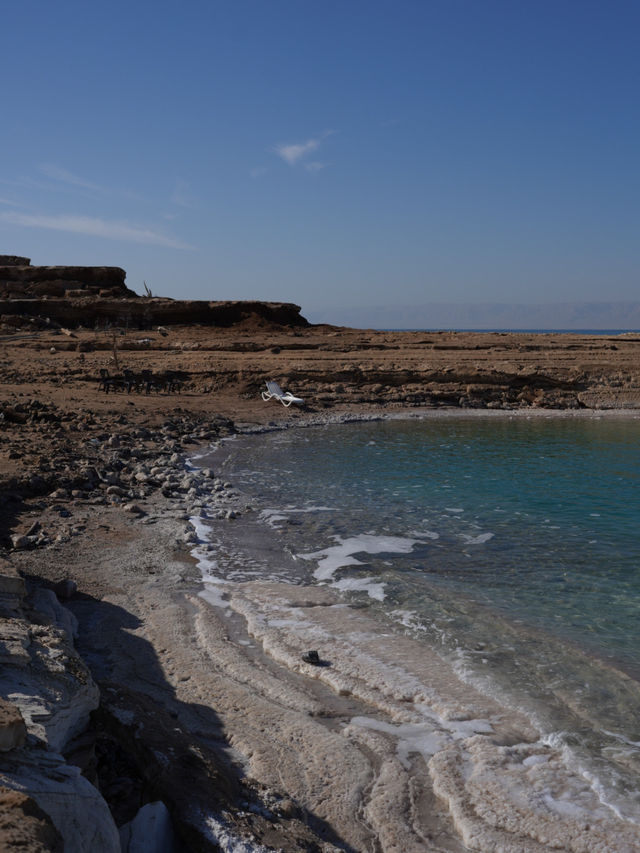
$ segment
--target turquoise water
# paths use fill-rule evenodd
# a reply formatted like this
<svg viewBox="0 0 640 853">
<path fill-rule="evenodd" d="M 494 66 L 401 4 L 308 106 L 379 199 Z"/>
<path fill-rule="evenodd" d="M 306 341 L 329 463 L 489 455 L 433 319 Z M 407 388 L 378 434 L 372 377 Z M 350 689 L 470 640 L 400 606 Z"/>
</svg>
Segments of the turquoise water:
<svg viewBox="0 0 640 853">
<path fill-rule="evenodd" d="M 253 524 L 266 529 L 266 541 L 250 537 L 238 548 L 237 530 L 230 531 L 227 548 L 220 533 L 217 571 L 235 582 L 264 576 L 293 583 L 329 584 L 423 642 L 438 647 L 465 680 L 527 714 L 549 742 L 572 754 L 571 763 L 605 790 L 602 798 L 639 823 L 640 709 L 640 418 L 491 417 L 441 417 L 316 427 L 245 437 L 233 443 L 223 468 L 254 505 Z"/>
<path fill-rule="evenodd" d="M 640 531 L 640 419 L 455 419 L 450 420 L 392 421 L 309 429 L 253 439 L 243 451 L 245 465 L 233 478 L 251 489 L 262 505 L 275 507 L 332 504 L 336 511 L 298 515 L 295 535 L 299 548 L 301 536 L 314 551 L 328 544 L 333 536 L 351 536 L 369 531 L 391 536 L 438 535 L 416 545 L 410 554 L 394 555 L 392 567 L 379 555 L 369 566 L 391 585 L 386 594 L 402 602 L 402 585 L 433 587 L 457 594 L 582 645 L 636 674 L 640 673 Z M 263 469 L 259 479 L 253 475 L 257 468 Z"/>
</svg>

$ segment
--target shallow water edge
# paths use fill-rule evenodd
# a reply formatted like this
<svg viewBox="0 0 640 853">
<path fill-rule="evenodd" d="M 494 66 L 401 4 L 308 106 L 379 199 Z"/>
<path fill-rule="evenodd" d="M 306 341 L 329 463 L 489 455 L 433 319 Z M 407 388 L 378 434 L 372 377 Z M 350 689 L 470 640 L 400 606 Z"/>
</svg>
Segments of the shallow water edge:
<svg viewBox="0 0 640 853">
<path fill-rule="evenodd" d="M 454 845 L 456 836 L 472 849 L 541 850 L 563 844 L 570 850 L 639 850 L 638 826 L 614 804 L 591 771 L 579 765 L 564 740 L 545 730 L 530 712 L 508 701 L 508 695 L 477 681 L 463 660 L 458 667 L 409 631 L 399 630 L 398 624 L 326 588 L 297 583 L 282 583 L 282 569 L 289 561 L 295 571 L 295 556 L 280 549 L 273 528 L 263 532 L 250 514 L 232 522 L 235 531 L 205 530 L 201 521 L 193 519 L 200 541 L 194 552 L 203 567 L 207 601 L 217 609 L 243 616 L 252 639 L 284 670 L 322 682 L 338 696 L 354 698 L 370 710 L 338 725 L 342 747 L 347 743 L 359 750 L 376 742 L 390 763 L 386 772 L 405 779 L 397 796 L 398 813 L 382 819 L 371 801 L 367 807 L 367 818 L 386 837 L 401 837 L 399 812 L 411 802 L 409 791 L 419 776 L 426 802 L 431 789 L 448 808 L 444 820 L 455 828 L 449 844 Z M 639 412 L 434 412 L 394 414 L 385 419 L 407 418 L 638 417 Z M 237 550 L 231 561 L 240 566 L 249 552 L 264 554 L 279 567 L 270 580 L 264 573 L 264 562 L 257 567 L 255 580 L 216 576 L 221 550 L 229 551 L 235 538 Z M 301 659 L 301 650 L 318 646 L 331 649 L 330 666 L 311 669 Z M 265 429 L 247 428 L 248 435 L 280 428 L 274 424 Z M 233 442 L 233 456 L 241 454 L 241 438 Z M 337 420 L 341 423 L 379 419 L 355 417 Z M 213 465 L 232 471 L 219 455 Z M 317 420 L 296 425 L 315 426 Z"/>
</svg>

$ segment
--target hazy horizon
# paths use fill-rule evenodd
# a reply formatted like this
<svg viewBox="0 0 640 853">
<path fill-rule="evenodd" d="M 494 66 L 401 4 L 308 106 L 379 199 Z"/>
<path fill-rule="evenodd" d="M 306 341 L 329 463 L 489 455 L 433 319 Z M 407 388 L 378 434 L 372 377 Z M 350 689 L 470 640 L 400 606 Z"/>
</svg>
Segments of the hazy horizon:
<svg viewBox="0 0 640 853">
<path fill-rule="evenodd" d="M 310 322 L 349 326 L 354 328 L 393 329 L 470 329 L 583 330 L 640 330 L 640 302 L 603 302 L 599 303 L 560 303 L 526 304 L 491 303 L 460 304 L 446 303 L 427 303 L 423 305 L 404 306 L 392 305 L 341 308 L 331 307 L 323 311 L 305 311 L 304 305 L 301 312 Z"/>
</svg>

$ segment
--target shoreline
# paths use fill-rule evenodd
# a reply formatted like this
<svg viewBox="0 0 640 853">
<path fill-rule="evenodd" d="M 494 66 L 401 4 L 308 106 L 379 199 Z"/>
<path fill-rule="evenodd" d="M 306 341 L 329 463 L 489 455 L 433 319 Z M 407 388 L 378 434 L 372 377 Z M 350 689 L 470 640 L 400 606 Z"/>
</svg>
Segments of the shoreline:
<svg viewBox="0 0 640 853">
<path fill-rule="evenodd" d="M 268 632 L 265 632 L 262 626 L 262 619 L 264 616 L 260 606 L 256 607 L 257 602 L 254 597 L 250 605 L 244 604 L 242 609 L 248 619 L 252 619 L 252 632 L 257 636 L 261 636 L 266 647 L 269 647 L 269 653 L 281 660 L 288 667 L 296 668 L 300 664 L 296 660 L 287 642 L 281 638 L 278 641 L 274 646 L 273 643 L 273 637 L 269 638 L 268 636 Z M 621 838 L 619 838 L 612 843 L 613 846 L 603 846 L 602 848 L 598 847 L 598 849 L 608 849 L 617 851 L 622 849 L 631 851 L 636 849 L 635 843 L 640 844 L 640 835 L 634 843 L 630 841 L 626 842 Z M 595 836 L 586 838 L 582 841 L 578 841 L 575 837 L 572 841 L 572 845 L 577 843 L 578 847 L 562 847 L 562 849 L 583 849 L 581 844 L 584 843 L 586 845 L 584 849 L 595 849 L 588 845 L 601 844 L 606 844 L 602 838 L 597 842 Z M 597 654 L 594 659 L 598 662 L 596 666 L 601 666 L 606 670 L 617 671 L 622 676 L 623 670 L 615 663 L 610 660 L 600 659 Z M 587 661 L 591 657 L 587 654 L 578 646 L 573 647 L 573 641 L 567 639 L 566 644 L 568 649 L 571 649 L 571 654 L 580 658 L 584 656 Z M 501 836 L 498 843 L 506 845 L 500 849 L 518 851 L 526 848 L 520 847 L 517 842 L 512 848 L 513 841 L 507 837 Z M 283 597 L 287 598 L 287 594 L 279 588 L 275 591 L 271 590 L 268 585 L 264 585 L 265 588 L 262 590 L 262 594 L 268 596 L 275 595 L 279 600 Z M 334 689 L 338 692 L 345 688 L 341 686 L 340 679 L 336 677 L 329 680 L 333 685 Z M 469 692 L 472 693 L 474 689 L 474 683 L 477 687 L 479 682 L 474 682 L 473 678 L 470 681 L 463 677 L 463 680 L 469 689 Z M 480 846 L 476 848 L 473 844 L 473 849 L 493 849 L 491 846 L 485 847 L 484 845 L 493 843 L 488 840 L 488 838 L 484 838 Z M 301 592 L 302 597 L 311 595 L 310 590 L 319 589 L 314 584 L 310 587 L 306 585 L 302 594 Z M 606 809 L 612 812 L 616 812 L 616 806 L 611 803 L 607 803 L 606 799 L 602 799 L 602 804 L 606 805 Z M 324 606 L 326 607 L 331 594 L 335 594 L 333 590 L 328 590 L 325 586 L 318 587 L 326 592 L 327 592 L 327 600 L 323 602 Z M 623 419 L 627 419 L 630 414 L 635 420 L 640 413 L 636 412 L 622 412 Z M 488 413 L 489 417 L 503 417 L 509 413 Z M 298 605 L 291 605 L 293 606 L 282 608 L 288 613 L 292 613 Z M 393 712 L 389 709 L 391 708 L 383 703 L 385 709 L 384 713 L 393 715 Z M 585 416 L 590 417 L 594 414 L 598 418 L 598 413 L 589 413 L 581 412 L 581 416 Z M 354 693 L 353 688 L 350 686 L 346 688 L 346 692 L 350 695 Z M 364 417 L 366 418 L 356 418 L 355 421 L 371 421 L 371 418 Z M 468 827 L 461 829 L 463 837 L 467 837 L 465 833 L 469 831 Z M 240 454 L 237 448 L 232 451 L 237 459 Z M 437 413 L 444 418 L 449 414 L 444 411 Z M 561 416 L 563 412 L 555 412 L 551 417 Z M 342 606 L 346 606 L 343 599 L 338 595 L 337 600 L 342 602 Z M 315 422 L 305 424 L 305 426 L 311 426 L 320 425 Z M 622 677 L 629 682 L 632 680 L 627 674 Z M 378 418 L 375 420 L 388 420 L 391 418 L 384 416 L 382 418 Z M 532 763 L 536 754 L 534 751 L 530 756 Z M 530 628 L 529 630 L 532 634 L 536 633 L 536 629 Z M 317 677 L 322 680 L 323 676 L 322 670 Z M 409 413 L 409 418 L 415 417 L 415 413 Z M 583 714 L 588 709 L 585 705 L 582 709 Z M 427 412 L 426 415 L 428 420 L 432 412 Z M 287 621 L 291 618 L 290 616 L 283 616 Z M 467 413 L 458 413 L 462 418 Z M 624 845 L 627 843 L 632 844 L 628 848 Z M 617 413 L 611 413 L 611 417 L 615 417 Z M 526 413 L 522 411 L 521 415 L 526 417 Z M 558 839 L 562 838 L 562 834 L 558 834 Z M 258 617 L 258 613 L 262 613 L 262 617 Z M 545 845 L 539 849 L 547 849 Z M 296 630 L 290 627 L 286 630 Z M 562 775 L 558 769 L 558 776 Z M 587 771 L 583 770 L 584 774 L 587 775 Z M 403 413 L 398 416 L 403 418 Z M 304 642 L 302 642 L 301 647 L 304 647 Z M 546 414 L 548 417 L 548 412 L 539 414 Z M 472 418 L 476 415 L 473 412 Z M 245 582 L 248 587 L 250 584 Z M 397 419 L 397 416 L 391 419 Z M 464 819 L 461 824 L 464 825 Z M 232 474 L 230 479 L 233 479 Z M 531 727 L 531 722 L 528 723 Z M 433 761 L 436 761 L 435 756 Z M 496 808 L 495 803 L 493 808 Z M 539 848 L 535 847 L 536 851 Z M 524 738 L 521 745 L 524 741 Z"/>
<path fill-rule="evenodd" d="M 305 622 L 316 619 L 307 615 L 317 611 L 325 614 L 335 607 L 350 607 L 343 597 L 324 586 L 305 585 L 290 587 L 274 581 L 254 584 L 246 581 L 242 584 L 250 593 L 230 593 L 234 613 L 239 609 L 249 622 L 252 636 L 258 637 L 270 656 L 281 662 L 287 671 L 298 671 L 301 667 L 299 649 L 315 644 L 310 638 L 301 640 L 296 644 L 289 635 L 299 633 L 295 626 L 296 614 L 304 601 Z M 422 724 L 415 721 L 409 724 L 409 719 L 405 696 L 398 707 L 389 698 L 383 699 L 368 687 L 366 679 L 360 683 L 360 676 L 355 676 L 348 659 L 354 656 L 359 657 L 356 650 L 344 651 L 344 657 L 336 655 L 337 659 L 332 662 L 332 668 L 318 670 L 313 676 L 315 680 L 326 681 L 336 693 L 359 698 L 368 708 L 368 714 L 354 716 L 356 729 L 363 724 L 366 729 L 376 731 L 391 738 L 398 738 L 397 749 L 400 755 L 407 746 L 402 746 L 406 730 L 414 724 L 419 730 Z M 500 844 L 502 849 L 513 852 L 529 848 L 524 840 L 516 842 L 511 834 L 498 831 L 495 826 L 492 831 L 483 821 L 462 813 L 456 814 L 455 802 L 462 794 L 466 786 L 459 777 L 455 783 L 450 776 L 451 768 L 447 769 L 446 761 L 439 752 L 431 758 L 427 752 L 425 759 L 429 765 L 434 788 L 442 799 L 448 802 L 451 813 L 440 817 L 439 832 L 441 838 L 447 837 L 446 845 L 438 849 L 446 850 L 455 849 L 461 837 L 468 843 L 473 836 L 472 849 L 493 849 L 492 844 Z M 513 709 L 509 712 L 511 719 L 509 734 L 498 735 L 498 730 L 494 729 L 498 743 L 513 745 L 519 743 L 520 761 L 533 764 L 550 760 L 555 750 L 535 733 L 535 728 L 528 714 L 514 713 Z M 571 837 L 571 846 L 565 849 L 594 849 L 594 845 L 603 850 L 619 851 L 624 849 L 634 850 L 636 843 L 640 845 L 640 835 L 633 841 L 638 828 L 629 827 L 630 835 L 625 841 L 624 832 L 618 836 L 613 826 L 608 827 L 614 840 L 609 844 L 605 841 L 606 833 L 596 831 L 594 827 L 583 836 L 579 827 L 566 825 L 552 829 L 550 824 L 545 830 L 538 831 L 549 840 L 555 838 L 554 846 L 567 835 Z M 496 700 L 494 693 L 477 692 L 478 684 L 472 679 L 463 678 L 461 690 L 464 697 L 458 700 L 462 703 L 455 708 L 449 707 L 444 712 L 444 719 L 468 719 L 473 716 L 468 710 L 470 703 L 477 708 L 484 704 L 485 708 Z M 440 671 L 440 678 L 450 664 L 440 659 L 436 660 L 423 650 L 429 661 L 429 675 L 422 678 L 421 683 L 438 684 L 438 677 L 434 677 L 434 672 Z M 264 619 L 275 608 L 275 612 L 282 611 L 282 622 L 287 626 L 284 633 L 264 629 Z M 564 785 L 576 784 L 569 781 L 576 768 L 571 771 L 560 762 L 554 768 L 552 776 L 548 778 L 549 785 L 553 779 L 557 787 L 562 788 L 559 780 L 564 778 Z M 438 701 L 443 708 L 447 706 L 445 696 L 449 690 L 455 696 L 454 684 L 459 676 L 453 677 L 450 668 L 446 677 L 446 689 L 440 680 L 441 697 Z M 606 824 L 606 813 L 613 814 L 617 808 L 603 799 L 604 813 L 600 812 L 596 818 L 598 795 L 593 802 L 593 825 L 602 820 Z M 494 801 L 492 807 L 497 815 L 515 806 L 507 796 L 502 802 Z M 401 670 L 405 670 L 411 644 L 409 641 L 404 652 L 395 659 L 395 665 Z M 362 619 L 361 630 L 363 634 L 367 631 L 372 634 L 372 627 L 367 628 L 366 610 L 361 610 L 361 605 L 356 605 L 358 617 Z M 342 642 L 337 622 L 334 631 L 330 633 L 332 650 Z M 477 734 L 478 749 L 486 751 L 486 740 L 496 740 L 493 736 L 489 739 Z M 540 837 L 534 831 L 530 842 L 535 845 L 530 849 L 548 849 L 545 841 L 540 848 L 532 840 Z M 364 643 L 361 652 L 363 659 L 372 652 Z M 499 713 L 500 718 L 505 716 L 505 710 L 509 705 L 508 701 Z M 415 745 L 408 748 L 420 755 L 421 749 Z M 397 814 L 392 817 L 389 812 L 390 823 L 399 819 Z M 234 447 L 233 454 L 241 457 L 241 451 Z M 402 777 L 402 770 L 396 767 L 395 773 Z M 318 625 L 328 625 L 319 617 Z M 351 624 L 354 620 L 354 614 L 350 613 L 349 620 Z M 380 826 L 378 830 L 381 837 L 385 830 Z M 517 728 L 520 732 L 520 736 L 513 736 Z M 575 652 L 581 657 L 583 653 L 576 648 Z M 398 630 L 397 626 L 391 628 L 392 634 Z M 301 634 L 310 629 L 306 625 Z M 604 668 L 612 668 L 609 661 Z M 543 742 L 548 749 L 540 749 Z M 434 732 L 427 737 L 438 737 Z M 319 598 L 312 604 L 315 594 Z M 391 834 L 398 831 L 397 824 Z M 483 732 L 481 720 L 479 732 Z M 485 740 L 485 748 L 479 745 Z M 443 725 L 442 718 L 437 726 Z M 265 600 L 272 603 L 265 606 Z M 500 819 L 497 826 L 503 825 Z"/>
<path fill-rule="evenodd" d="M 341 801 L 325 813 L 312 806 L 317 793 L 292 797 L 290 790 L 279 790 L 266 758 L 254 758 L 261 739 L 259 726 L 242 719 L 231 743 L 219 732 L 232 730 L 233 707 L 252 707 L 267 731 L 273 724 L 273 708 L 283 704 L 283 676 L 295 704 L 280 729 L 310 744 L 319 732 L 309 730 L 309 720 L 322 720 L 323 762 L 344 751 L 344 735 L 336 732 L 346 717 L 365 717 L 369 700 L 350 687 L 323 686 L 313 673 L 312 684 L 290 652 L 267 645 L 267 652 L 254 642 L 261 634 L 251 616 L 255 601 L 239 598 L 231 622 L 202 600 L 202 585 L 192 553 L 193 535 L 190 508 L 154 490 L 138 502 L 144 513 L 122 511 L 126 504 L 94 505 L 69 495 L 63 502 L 73 514 L 81 511 L 85 525 L 80 552 L 68 541 L 54 546 L 54 560 L 50 548 L 11 552 L 12 562 L 27 575 L 51 586 L 73 577 L 79 588 L 67 604 L 80 622 L 79 648 L 94 670 L 102 691 L 99 731 L 129 744 L 134 720 L 150 715 L 149 698 L 154 702 L 155 725 L 162 734 L 162 751 L 151 734 L 156 753 L 184 752 L 194 731 L 198 731 L 200 782 L 207 796 L 196 810 L 187 790 L 193 791 L 191 774 L 182 783 L 173 775 L 160 786 L 169 809 L 196 850 L 209 850 L 212 843 L 227 849 L 246 841 L 252 850 L 274 846 L 284 850 L 313 849 L 362 849 L 371 842 L 371 824 L 365 820 L 351 829 L 352 813 L 362 808 L 353 799 L 353 790 L 374 792 L 395 802 L 394 829 L 380 825 L 374 830 L 393 847 L 401 837 L 408 851 L 415 842 L 400 816 L 408 788 L 396 789 L 398 778 L 405 778 L 403 785 L 418 785 L 432 812 L 421 816 L 423 830 L 438 843 L 433 849 L 455 853 L 462 850 L 459 831 L 468 821 L 454 809 L 453 776 L 433 793 L 424 770 L 413 768 L 411 778 L 397 760 L 388 732 L 366 729 L 351 735 L 364 741 L 351 757 L 353 774 Z M 459 417 L 541 417 L 638 418 L 640 411 L 508 411 L 408 409 L 402 412 L 350 413 L 302 416 L 259 425 L 237 424 L 237 436 L 280 429 L 377 420 Z M 183 477 L 203 454 L 204 445 L 171 462 L 176 478 Z M 321 588 L 304 587 L 305 602 L 318 595 L 317 610 L 328 613 L 333 593 Z M 95 640 L 97 619 L 100 638 L 110 637 L 109 659 L 117 677 L 104 675 L 105 651 Z M 249 755 L 269 781 L 242 782 Z M 289 746 L 281 745 L 275 765 L 281 778 Z M 145 670 L 141 683 L 136 658 L 149 659 L 153 677 Z M 261 597 L 283 596 L 285 590 L 256 587 Z M 169 775 L 156 756 L 150 771 L 165 777 Z M 288 761 L 288 772 L 300 785 L 299 772 Z M 372 765 L 361 756 L 378 754 Z M 150 746 L 144 753 L 147 762 L 155 750 Z M 333 777 L 343 771 L 331 764 Z M 356 833 L 350 841 L 343 832 Z M 442 805 L 449 801 L 451 815 Z"/>
</svg>

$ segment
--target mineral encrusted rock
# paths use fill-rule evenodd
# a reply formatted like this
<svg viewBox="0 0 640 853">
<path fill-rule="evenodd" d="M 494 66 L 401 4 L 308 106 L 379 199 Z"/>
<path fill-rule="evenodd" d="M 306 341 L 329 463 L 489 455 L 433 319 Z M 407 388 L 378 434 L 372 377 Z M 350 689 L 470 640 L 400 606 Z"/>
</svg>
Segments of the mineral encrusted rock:
<svg viewBox="0 0 640 853">
<path fill-rule="evenodd" d="M 90 712 L 98 706 L 98 689 L 73 645 L 72 638 L 77 626 L 75 617 L 61 606 L 51 590 L 36 588 L 29 595 L 22 580 L 8 562 L 3 560 L 0 569 L 0 649 L 2 664 L 0 674 L 0 848 L 9 850 L 16 846 L 32 853 L 48 850 L 68 852 L 94 850 L 121 853 L 118 832 L 108 807 L 100 793 L 81 773 L 80 768 L 68 763 L 62 754 L 87 727 Z"/>
</svg>

